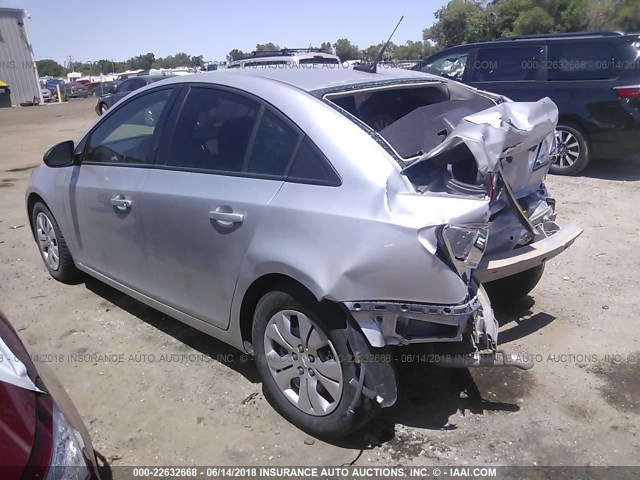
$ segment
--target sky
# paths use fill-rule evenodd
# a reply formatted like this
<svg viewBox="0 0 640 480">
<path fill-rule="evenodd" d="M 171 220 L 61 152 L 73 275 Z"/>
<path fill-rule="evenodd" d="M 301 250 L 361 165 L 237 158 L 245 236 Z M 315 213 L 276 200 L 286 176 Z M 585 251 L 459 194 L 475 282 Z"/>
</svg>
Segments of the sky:
<svg viewBox="0 0 640 480">
<path fill-rule="evenodd" d="M 306 47 L 345 37 L 362 48 L 385 41 L 402 15 L 404 19 L 393 38 L 394 43 L 422 40 L 422 30 L 434 23 L 434 12 L 447 3 L 447 0 L 361 0 L 281 1 L 155 0 L 107 0 L 100 2 L 92 0 L 0 0 L 0 7 L 25 9 L 31 17 L 26 23 L 36 60 L 48 58 L 64 63 L 71 55 L 75 61 L 108 59 L 118 61 L 151 51 L 157 58 L 182 52 L 192 55 L 203 55 L 206 61 L 224 60 L 227 53 L 234 48 L 251 52 L 258 43 L 272 42 L 283 47 Z"/>
</svg>

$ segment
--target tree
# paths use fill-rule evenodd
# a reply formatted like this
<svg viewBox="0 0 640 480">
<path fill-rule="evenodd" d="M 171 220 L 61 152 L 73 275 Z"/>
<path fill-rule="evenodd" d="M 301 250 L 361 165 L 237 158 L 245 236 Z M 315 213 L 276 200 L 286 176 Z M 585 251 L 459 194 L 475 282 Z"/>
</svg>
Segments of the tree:
<svg viewBox="0 0 640 480">
<path fill-rule="evenodd" d="M 346 38 L 338 39 L 334 44 L 335 54 L 339 57 L 341 61 L 360 59 L 362 57 L 362 53 L 359 49 L 357 45 L 353 44 Z"/>
<path fill-rule="evenodd" d="M 261 44 L 257 44 L 255 50 L 256 51 L 275 51 L 280 50 L 279 46 L 269 42 L 270 43 Z"/>
<path fill-rule="evenodd" d="M 332 44 L 329 42 L 323 42 L 320 47 L 322 50 L 328 53 L 333 53 L 333 51 Z"/>
<path fill-rule="evenodd" d="M 640 31 L 640 6 L 638 0 L 620 0 L 616 2 L 614 9 L 614 17 L 611 23 L 613 27 L 618 28 L 627 32 L 636 32 Z"/>
<path fill-rule="evenodd" d="M 471 0 L 451 0 L 447 5 L 436 11 L 435 16 L 437 20 L 433 26 L 422 31 L 424 41 L 431 40 L 445 47 L 477 41 L 490 40 L 493 36 L 491 15 L 481 2 Z"/>
<path fill-rule="evenodd" d="M 44 76 L 59 77 L 63 75 L 64 69 L 62 65 L 55 61 L 50 59 L 45 59 L 36 61 L 39 76 Z"/>
<path fill-rule="evenodd" d="M 155 61 L 155 55 L 152 53 L 148 53 L 143 55 L 139 55 L 135 57 L 130 58 L 127 62 L 128 68 L 132 70 L 146 70 L 150 69 Z"/>
<path fill-rule="evenodd" d="M 234 60 L 235 59 L 243 57 L 248 56 L 248 54 L 238 49 L 232 49 L 226 56 L 227 61 L 229 62 Z"/>
<path fill-rule="evenodd" d="M 513 24 L 513 34 L 518 35 L 543 34 L 552 32 L 554 28 L 554 19 L 546 11 L 539 7 L 534 7 L 531 9 L 523 12 L 518 16 Z"/>
<path fill-rule="evenodd" d="M 203 55 L 199 55 L 197 56 L 192 56 L 190 60 L 190 66 L 192 67 L 199 68 L 203 68 L 204 64 Z"/>
<path fill-rule="evenodd" d="M 364 59 L 365 57 L 367 61 L 372 61 L 376 60 L 377 57 L 379 52 L 382 48 L 384 44 L 385 43 L 381 43 L 373 45 L 372 45 L 367 48 L 368 49 L 362 50 L 361 54 Z"/>
</svg>

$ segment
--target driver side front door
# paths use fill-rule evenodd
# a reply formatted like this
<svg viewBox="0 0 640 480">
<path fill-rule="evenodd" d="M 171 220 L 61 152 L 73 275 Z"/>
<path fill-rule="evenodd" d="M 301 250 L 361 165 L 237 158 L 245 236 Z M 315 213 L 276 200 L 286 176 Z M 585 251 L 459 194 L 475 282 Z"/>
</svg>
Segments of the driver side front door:
<svg viewBox="0 0 640 480">
<path fill-rule="evenodd" d="M 140 95 L 124 104 L 98 124 L 89 135 L 82 164 L 74 168 L 69 195 L 70 211 L 80 253 L 77 259 L 82 266 L 136 290 L 143 291 L 148 281 L 146 256 L 141 239 L 141 219 L 139 213 L 145 187 L 162 123 L 174 98 L 174 88 L 165 88 Z"/>
</svg>

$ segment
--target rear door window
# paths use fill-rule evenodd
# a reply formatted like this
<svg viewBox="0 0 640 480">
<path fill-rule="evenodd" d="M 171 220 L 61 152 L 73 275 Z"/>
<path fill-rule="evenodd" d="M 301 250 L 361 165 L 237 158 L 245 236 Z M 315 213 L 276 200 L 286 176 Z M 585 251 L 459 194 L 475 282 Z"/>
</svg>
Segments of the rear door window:
<svg viewBox="0 0 640 480">
<path fill-rule="evenodd" d="M 227 172 L 241 172 L 254 127 L 260 108 L 259 104 L 241 95 L 222 90 L 207 88 L 193 87 L 189 92 L 181 111 L 176 121 L 176 127 L 163 163 L 168 166 L 191 169 Z"/>
<path fill-rule="evenodd" d="M 299 136 L 283 121 L 269 111 L 265 111 L 260 122 L 253 145 L 252 151 L 250 156 L 247 172 L 252 173 L 281 176 L 285 174 L 288 167 L 294 150 L 297 144 Z"/>
<path fill-rule="evenodd" d="M 525 47 L 520 47 L 480 48 L 473 63 L 473 70 L 471 81 L 476 82 L 531 81 L 536 79 L 538 69 L 542 67 L 542 55 L 545 49 L 541 46 L 529 46 Z"/>
<path fill-rule="evenodd" d="M 463 52 L 453 52 L 435 59 L 421 69 L 422 72 L 445 77 L 457 80 L 461 80 L 465 72 L 467 60 L 469 52 L 465 51 Z"/>
<path fill-rule="evenodd" d="M 561 42 L 551 42 L 548 47 L 548 60 L 547 64 L 548 80 L 552 81 L 573 80 L 586 80 L 607 79 L 615 76 L 619 68 L 620 63 L 615 51 L 610 45 L 604 42 L 573 43 Z"/>
</svg>

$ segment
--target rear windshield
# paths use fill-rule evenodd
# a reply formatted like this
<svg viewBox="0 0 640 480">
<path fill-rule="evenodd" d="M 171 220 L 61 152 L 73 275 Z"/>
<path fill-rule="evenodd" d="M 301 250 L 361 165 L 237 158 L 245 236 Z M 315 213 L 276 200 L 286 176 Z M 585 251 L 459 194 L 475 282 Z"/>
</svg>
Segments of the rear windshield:
<svg viewBox="0 0 640 480">
<path fill-rule="evenodd" d="M 393 149 L 395 153 L 405 160 L 421 155 L 429 151 L 442 142 L 460 120 L 466 116 L 495 105 L 491 99 L 477 94 L 472 90 L 459 85 L 452 90 L 448 84 L 439 82 L 421 83 L 415 86 L 404 84 L 340 93 L 326 94 L 324 98 L 337 105 L 376 131 Z"/>
</svg>

